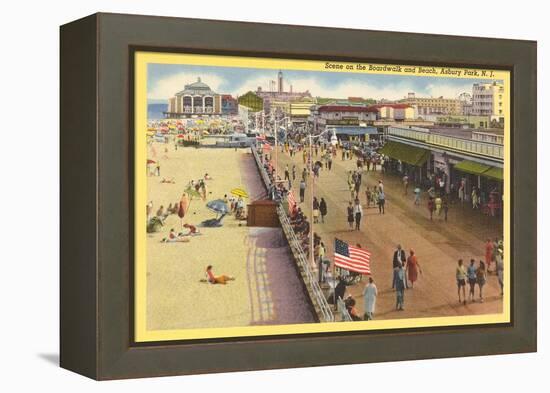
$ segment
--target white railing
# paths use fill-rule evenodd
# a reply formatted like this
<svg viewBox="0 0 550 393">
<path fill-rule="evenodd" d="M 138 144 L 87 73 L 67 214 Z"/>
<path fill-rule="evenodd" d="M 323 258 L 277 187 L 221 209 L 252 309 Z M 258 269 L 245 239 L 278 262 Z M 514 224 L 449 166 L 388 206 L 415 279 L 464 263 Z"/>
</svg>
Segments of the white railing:
<svg viewBox="0 0 550 393">
<path fill-rule="evenodd" d="M 320 311 L 323 322 L 334 322 L 334 316 L 331 308 L 327 301 L 323 292 L 318 282 L 318 278 L 316 273 L 312 268 L 302 248 L 300 240 L 297 237 L 291 225 L 288 217 L 280 201 L 277 206 L 277 211 L 282 227 L 294 257 L 300 269 L 303 273 L 303 277 L 308 288 L 313 301 L 316 303 Z M 258 154 L 254 146 L 251 149 L 259 169 L 262 179 L 269 191 L 272 185 L 268 175 Z"/>
<path fill-rule="evenodd" d="M 388 127 L 388 135 L 396 136 L 419 141 L 430 145 L 449 148 L 467 153 L 486 156 L 503 160 L 504 158 L 504 149 L 503 145 L 494 143 L 478 141 L 475 140 L 430 133 L 421 129 L 409 128 Z"/>
<path fill-rule="evenodd" d="M 300 240 L 298 239 L 282 206 L 279 204 L 277 207 L 277 211 L 284 231 L 298 265 L 302 271 L 307 284 L 314 296 L 314 300 L 319 308 L 321 312 L 324 322 L 334 322 L 334 316 L 331 308 L 318 282 L 318 275 L 312 268 L 305 254 L 304 254 Z"/>
</svg>

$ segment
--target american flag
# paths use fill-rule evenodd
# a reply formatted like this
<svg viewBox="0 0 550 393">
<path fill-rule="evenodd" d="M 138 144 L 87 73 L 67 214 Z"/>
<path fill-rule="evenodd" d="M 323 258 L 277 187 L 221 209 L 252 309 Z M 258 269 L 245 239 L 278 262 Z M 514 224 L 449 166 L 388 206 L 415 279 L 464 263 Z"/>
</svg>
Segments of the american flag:
<svg viewBox="0 0 550 393">
<path fill-rule="evenodd" d="M 362 248 L 351 246 L 342 240 L 336 239 L 335 240 L 334 262 L 336 266 L 343 268 L 347 270 L 370 275 L 370 261 L 371 253 L 367 250 Z"/>
</svg>

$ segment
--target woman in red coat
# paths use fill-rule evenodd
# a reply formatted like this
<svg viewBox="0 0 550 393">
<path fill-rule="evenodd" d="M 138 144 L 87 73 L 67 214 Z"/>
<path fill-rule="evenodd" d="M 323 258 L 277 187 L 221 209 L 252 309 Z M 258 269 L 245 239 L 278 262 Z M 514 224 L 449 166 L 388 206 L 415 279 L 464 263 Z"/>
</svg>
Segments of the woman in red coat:
<svg viewBox="0 0 550 393">
<path fill-rule="evenodd" d="M 407 260 L 407 264 L 406 269 L 407 269 L 408 279 L 411 283 L 411 288 L 415 287 L 414 286 L 414 282 L 418 279 L 418 272 L 422 273 L 421 269 L 416 256 L 413 249 L 410 250 L 410 255 Z"/>
</svg>

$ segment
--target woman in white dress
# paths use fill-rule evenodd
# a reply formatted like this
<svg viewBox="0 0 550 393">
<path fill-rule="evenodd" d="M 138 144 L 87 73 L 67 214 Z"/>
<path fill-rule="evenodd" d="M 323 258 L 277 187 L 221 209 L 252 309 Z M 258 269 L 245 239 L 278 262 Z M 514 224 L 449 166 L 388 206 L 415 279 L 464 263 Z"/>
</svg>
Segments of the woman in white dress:
<svg viewBox="0 0 550 393">
<path fill-rule="evenodd" d="M 365 287 L 363 292 L 364 300 L 364 310 L 365 308 L 364 320 L 372 320 L 374 317 L 375 307 L 377 295 L 377 288 L 372 277 L 369 277 L 369 283 Z"/>
</svg>

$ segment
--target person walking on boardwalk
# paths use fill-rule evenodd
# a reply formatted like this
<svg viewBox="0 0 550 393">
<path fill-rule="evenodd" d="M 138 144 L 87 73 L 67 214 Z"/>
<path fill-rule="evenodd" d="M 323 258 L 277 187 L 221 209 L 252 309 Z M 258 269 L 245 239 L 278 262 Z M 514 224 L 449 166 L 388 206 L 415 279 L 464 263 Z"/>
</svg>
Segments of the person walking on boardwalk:
<svg viewBox="0 0 550 393">
<path fill-rule="evenodd" d="M 394 252 L 393 257 L 392 263 L 393 271 L 392 285 L 392 289 L 395 289 L 395 287 L 397 279 L 397 273 L 399 266 L 403 266 L 404 265 L 406 261 L 406 257 L 405 252 L 402 248 L 400 244 L 399 244 Z"/>
<path fill-rule="evenodd" d="M 483 293 L 483 286 L 485 285 L 487 276 L 487 272 L 485 264 L 483 261 L 480 261 L 478 267 L 476 271 L 476 278 L 477 284 L 479 288 L 479 294 L 480 302 L 484 302 Z"/>
<path fill-rule="evenodd" d="M 333 157 L 329 156 L 328 161 L 328 170 L 331 171 L 332 167 L 332 158 Z"/>
<path fill-rule="evenodd" d="M 320 205 L 318 199 L 317 201 L 317 197 L 313 197 L 313 219 L 313 223 L 317 223 L 320 221 L 318 220 L 320 213 Z"/>
<path fill-rule="evenodd" d="M 348 181 L 348 185 L 350 194 L 350 199 L 354 200 L 356 196 L 355 188 L 355 184 L 354 184 L 353 180 L 349 180 L 351 181 Z"/>
<path fill-rule="evenodd" d="M 358 198 L 355 201 L 355 206 L 354 204 L 353 210 L 355 221 L 355 229 L 359 231 L 360 229 L 360 224 L 363 213 L 362 207 Z"/>
<path fill-rule="evenodd" d="M 354 182 L 354 191 L 356 196 L 358 196 L 360 191 L 361 182 L 360 181 L 359 176 L 357 176 Z"/>
<path fill-rule="evenodd" d="M 500 288 L 501 292 L 501 296 L 503 296 L 504 275 L 504 267 L 502 251 L 503 250 L 499 249 L 498 254 L 495 261 L 496 265 L 496 271 Z"/>
<path fill-rule="evenodd" d="M 422 273 L 422 270 L 413 249 L 412 250 L 411 248 L 409 257 L 407 259 L 406 268 L 406 272 L 408 277 L 408 281 L 411 283 L 410 288 L 414 288 L 414 283 L 417 281 L 419 272 Z"/>
<path fill-rule="evenodd" d="M 471 194 L 472 208 L 473 209 L 479 209 L 479 195 L 477 189 L 474 187 Z"/>
<path fill-rule="evenodd" d="M 465 198 L 465 179 L 462 179 L 459 184 L 458 191 L 458 197 L 461 204 L 462 205 L 464 204 Z"/>
<path fill-rule="evenodd" d="M 403 183 L 404 195 L 407 195 L 408 190 L 409 178 L 406 174 L 405 175 L 402 180 Z"/>
<path fill-rule="evenodd" d="M 321 217 L 321 222 L 324 223 L 324 219 L 327 214 L 327 206 L 326 202 L 324 198 L 321 198 L 321 200 L 319 204 L 319 208 Z"/>
<path fill-rule="evenodd" d="M 442 200 L 440 196 L 437 196 L 435 199 L 434 204 L 435 202 L 435 212 L 437 216 L 440 216 L 441 214 Z"/>
<path fill-rule="evenodd" d="M 372 193 L 369 187 L 367 185 L 365 193 L 367 205 L 367 209 L 371 208 L 370 207 L 372 197 Z"/>
<path fill-rule="evenodd" d="M 449 202 L 447 197 L 444 197 L 443 200 L 442 204 L 442 208 L 444 213 L 444 218 L 445 222 L 447 222 L 448 216 L 449 206 Z"/>
<path fill-rule="evenodd" d="M 296 179 L 296 167 L 297 166 L 293 165 L 292 170 L 292 180 L 295 181 Z"/>
<path fill-rule="evenodd" d="M 396 310 L 400 311 L 404 310 L 404 300 L 405 280 L 405 275 L 402 264 L 397 269 L 395 288 L 396 290 Z"/>
<path fill-rule="evenodd" d="M 428 204 L 429 216 L 430 214 L 430 220 L 433 220 L 433 214 L 435 207 L 434 199 L 431 197 L 429 197 Z"/>
<path fill-rule="evenodd" d="M 285 166 L 284 175 L 284 180 L 290 180 L 290 175 L 289 166 L 287 165 Z"/>
<path fill-rule="evenodd" d="M 374 316 L 376 303 L 376 299 L 378 294 L 377 288 L 372 277 L 369 277 L 368 283 L 365 287 L 363 292 L 364 300 L 364 320 L 373 320 Z"/>
<path fill-rule="evenodd" d="M 300 182 L 300 203 L 303 203 L 305 198 L 306 183 L 304 179 L 303 178 Z"/>
<path fill-rule="evenodd" d="M 418 187 L 417 186 L 414 190 L 414 203 L 415 205 L 419 205 L 420 203 L 421 189 Z"/>
<path fill-rule="evenodd" d="M 477 280 L 477 274 L 476 270 L 475 261 L 474 259 L 470 259 L 470 264 L 467 269 L 467 275 L 469 287 L 469 293 L 468 300 L 470 301 L 474 301 L 475 299 L 475 287 Z"/>
<path fill-rule="evenodd" d="M 379 214 L 385 214 L 385 195 L 383 190 L 380 190 L 378 193 L 378 201 L 377 201 L 379 209 Z"/>
<path fill-rule="evenodd" d="M 347 219 L 350 229 L 353 229 L 354 221 L 354 208 L 351 201 L 350 201 L 348 206 L 347 209 Z"/>
<path fill-rule="evenodd" d="M 463 260 L 459 258 L 458 263 L 456 270 L 456 280 L 457 284 L 458 294 L 459 303 L 464 303 L 464 305 L 466 304 L 465 287 L 466 282 L 466 277 L 467 275 L 466 270 L 463 264 Z M 461 295 L 461 291 L 462 293 L 462 298 Z"/>
</svg>

